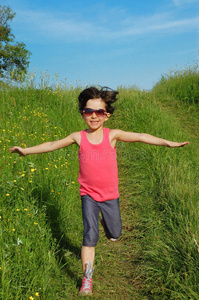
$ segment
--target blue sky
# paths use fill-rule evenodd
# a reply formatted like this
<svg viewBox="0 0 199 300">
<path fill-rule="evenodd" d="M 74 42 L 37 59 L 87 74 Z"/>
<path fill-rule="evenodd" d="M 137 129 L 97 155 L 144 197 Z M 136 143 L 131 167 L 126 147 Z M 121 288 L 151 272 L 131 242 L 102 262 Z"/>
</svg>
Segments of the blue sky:
<svg viewBox="0 0 199 300">
<path fill-rule="evenodd" d="M 36 72 L 38 77 L 46 71 L 53 79 L 57 73 L 60 81 L 66 81 L 69 86 L 77 84 L 83 86 L 94 84 L 104 85 L 114 88 L 121 86 L 129 87 L 135 85 L 141 89 L 151 89 L 163 74 L 167 74 L 171 70 L 192 65 L 199 60 L 199 0 L 122 0 L 97 1 L 63 0 L 1 0 L 1 5 L 9 5 L 16 14 L 11 26 L 17 42 L 24 42 L 28 50 L 32 52 L 29 69 L 32 72 Z"/>
</svg>

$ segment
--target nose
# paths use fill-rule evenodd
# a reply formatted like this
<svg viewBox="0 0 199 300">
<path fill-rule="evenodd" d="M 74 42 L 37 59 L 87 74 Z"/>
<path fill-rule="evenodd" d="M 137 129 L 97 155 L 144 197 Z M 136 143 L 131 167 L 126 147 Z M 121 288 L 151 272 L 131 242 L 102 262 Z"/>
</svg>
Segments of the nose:
<svg viewBox="0 0 199 300">
<path fill-rule="evenodd" d="M 91 116 L 92 117 L 96 118 L 97 116 L 95 112 L 93 112 Z"/>
</svg>

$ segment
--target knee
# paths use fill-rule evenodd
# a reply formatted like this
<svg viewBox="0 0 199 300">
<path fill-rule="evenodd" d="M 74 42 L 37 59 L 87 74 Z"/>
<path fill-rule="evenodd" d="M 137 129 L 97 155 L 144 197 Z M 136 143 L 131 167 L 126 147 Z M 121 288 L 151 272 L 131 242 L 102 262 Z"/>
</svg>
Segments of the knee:
<svg viewBox="0 0 199 300">
<path fill-rule="evenodd" d="M 121 235 L 121 231 L 120 233 L 112 234 L 111 237 L 112 239 L 117 240 Z"/>
<path fill-rule="evenodd" d="M 108 233 L 107 232 L 107 237 L 111 240 L 116 240 L 120 237 L 122 232 L 122 228 L 118 228 L 117 230 L 113 230 Z"/>
</svg>

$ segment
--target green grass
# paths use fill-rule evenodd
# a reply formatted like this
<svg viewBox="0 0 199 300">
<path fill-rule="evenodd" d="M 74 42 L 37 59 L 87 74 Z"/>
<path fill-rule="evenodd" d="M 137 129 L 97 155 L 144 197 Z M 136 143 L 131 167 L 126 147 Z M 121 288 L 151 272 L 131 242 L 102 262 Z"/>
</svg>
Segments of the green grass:
<svg viewBox="0 0 199 300">
<path fill-rule="evenodd" d="M 162 76 L 161 80 L 157 83 L 153 89 L 156 93 L 160 93 L 161 95 L 165 94 L 183 102 L 190 104 L 199 103 L 199 70 L 198 63 L 194 63 L 196 64 L 193 66 L 189 66 L 184 68 L 173 70 L 171 70 L 169 74 L 165 75 Z"/>
<path fill-rule="evenodd" d="M 181 102 L 165 91 L 165 86 L 160 85 L 151 92 L 144 92 L 134 89 L 121 88 L 117 109 L 107 124 L 107 127 L 139 132 L 144 132 L 175 141 L 190 141 L 190 145 L 183 148 L 174 149 L 138 144 L 118 143 L 118 163 L 120 182 L 119 186 L 123 227 L 123 233 L 118 243 L 112 244 L 105 237 L 101 227 L 100 238 L 96 251 L 96 259 L 94 277 L 94 299 L 199 299 L 198 276 L 199 278 L 198 247 L 199 242 L 198 221 L 199 208 L 198 201 L 198 137 L 195 122 L 198 118 L 198 110 L 196 101 L 191 104 Z M 0 104 L 1 116 L 0 128 L 1 132 L 0 191 L 1 200 L 0 211 L 0 295 L 3 300 L 14 299 L 76 299 L 82 276 L 80 255 L 83 229 L 78 181 L 78 149 L 75 145 L 52 153 L 23 157 L 8 153 L 11 146 L 18 145 L 24 147 L 62 138 L 72 132 L 84 129 L 85 125 L 78 112 L 77 99 L 79 88 L 60 89 L 28 88 L 2 87 L 0 91 L 1 100 Z"/>
<path fill-rule="evenodd" d="M 197 284 L 198 280 L 197 275 L 199 266 L 198 261 L 198 252 L 194 239 L 198 240 L 198 214 L 199 210 L 198 203 L 198 147 L 193 136 L 181 129 L 179 120 L 168 114 L 158 105 L 157 99 L 147 94 L 142 93 L 136 98 L 133 91 L 126 91 L 126 99 L 129 99 L 129 106 L 121 102 L 120 107 L 126 107 L 126 111 L 124 110 L 119 112 L 120 116 L 117 122 L 117 126 L 126 130 L 130 130 L 141 131 L 176 141 L 190 140 L 191 144 L 185 148 L 171 149 L 146 145 L 134 144 L 124 145 L 124 157 L 120 163 L 125 171 L 121 184 L 125 185 L 127 177 L 127 190 L 130 189 L 129 196 L 129 201 L 132 201 L 132 210 L 135 211 L 135 225 L 139 230 L 142 235 L 141 244 L 141 252 L 140 254 L 143 259 L 140 274 L 145 285 L 142 295 L 153 298 L 160 297 L 160 299 L 187 299 L 189 293 L 192 293 L 192 299 L 197 299 L 199 290 Z M 123 121 L 125 117 L 125 124 Z"/>
</svg>

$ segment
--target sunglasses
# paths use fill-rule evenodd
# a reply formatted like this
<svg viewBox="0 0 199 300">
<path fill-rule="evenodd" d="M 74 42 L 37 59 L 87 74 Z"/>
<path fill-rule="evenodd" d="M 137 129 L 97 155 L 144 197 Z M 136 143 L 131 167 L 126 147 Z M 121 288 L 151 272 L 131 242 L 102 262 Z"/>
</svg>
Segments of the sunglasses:
<svg viewBox="0 0 199 300">
<path fill-rule="evenodd" d="M 92 116 L 93 113 L 95 113 L 98 118 L 99 116 L 99 118 L 104 116 L 108 114 L 107 113 L 104 109 L 99 109 L 95 110 L 90 108 L 85 108 L 83 111 L 83 113 L 85 117 L 88 117 Z"/>
</svg>

